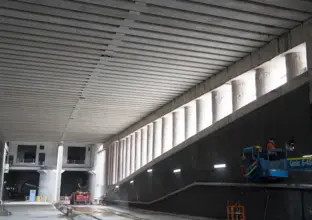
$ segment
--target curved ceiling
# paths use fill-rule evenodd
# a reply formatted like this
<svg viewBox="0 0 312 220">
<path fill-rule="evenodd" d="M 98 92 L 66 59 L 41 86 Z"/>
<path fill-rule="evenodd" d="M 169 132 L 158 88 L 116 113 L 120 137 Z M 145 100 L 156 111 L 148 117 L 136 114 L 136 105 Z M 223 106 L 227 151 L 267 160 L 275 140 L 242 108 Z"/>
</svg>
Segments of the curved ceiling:
<svg viewBox="0 0 312 220">
<path fill-rule="evenodd" d="M 0 13 L 0 128 L 7 140 L 99 142 L 117 133 L 214 74 L 280 35 L 292 29 L 311 17 L 312 13 L 312 2 L 281 0 L 257 0 L 243 1 L 225 0 L 219 1 L 209 0 L 29 0 L 1 0 Z"/>
</svg>

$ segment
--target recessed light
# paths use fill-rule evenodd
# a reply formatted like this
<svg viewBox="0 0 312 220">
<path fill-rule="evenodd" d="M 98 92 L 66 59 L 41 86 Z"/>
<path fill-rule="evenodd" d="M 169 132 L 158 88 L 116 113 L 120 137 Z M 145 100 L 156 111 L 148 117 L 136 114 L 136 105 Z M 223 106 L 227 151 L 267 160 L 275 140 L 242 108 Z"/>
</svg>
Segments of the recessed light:
<svg viewBox="0 0 312 220">
<path fill-rule="evenodd" d="M 148 169 L 147 172 L 149 173 L 153 172 L 153 169 Z"/>
<path fill-rule="evenodd" d="M 215 163 L 214 168 L 218 169 L 219 168 L 225 168 L 226 166 L 226 164 L 216 164 Z"/>
<path fill-rule="evenodd" d="M 180 173 L 181 171 L 181 169 L 177 169 L 173 170 L 173 173 Z"/>
<path fill-rule="evenodd" d="M 132 184 L 135 182 L 132 180 L 129 182 Z"/>
<path fill-rule="evenodd" d="M 118 184 L 117 186 L 116 184 L 115 188 L 119 188 Z"/>
</svg>

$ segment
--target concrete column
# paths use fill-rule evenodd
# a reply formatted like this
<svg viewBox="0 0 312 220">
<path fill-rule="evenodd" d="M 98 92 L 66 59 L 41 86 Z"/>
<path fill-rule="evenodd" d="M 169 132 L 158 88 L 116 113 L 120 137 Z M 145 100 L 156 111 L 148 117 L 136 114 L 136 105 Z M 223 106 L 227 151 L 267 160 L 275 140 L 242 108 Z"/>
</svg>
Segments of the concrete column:
<svg viewBox="0 0 312 220">
<path fill-rule="evenodd" d="M 107 157 L 106 155 L 107 159 L 107 185 L 111 185 L 111 145 L 110 145 L 107 150 Z"/>
<path fill-rule="evenodd" d="M 58 174 L 54 171 L 56 170 L 48 169 L 44 171 L 39 170 L 39 184 L 38 195 L 43 199 L 47 198 L 47 202 L 51 202 L 51 203 L 56 201 L 56 193 L 57 187 L 54 183 L 56 182 L 54 182 L 56 178 L 56 174 Z"/>
<path fill-rule="evenodd" d="M 306 56 L 307 68 L 309 76 L 309 81 L 310 89 L 309 88 L 310 95 L 309 93 L 310 100 L 310 104 L 312 104 L 312 39 L 311 39 L 306 42 Z"/>
<path fill-rule="evenodd" d="M 131 137 L 131 160 L 130 158 L 131 164 L 131 174 L 135 171 L 136 159 L 136 149 L 135 142 L 136 144 L 135 138 L 135 134 L 132 134 Z"/>
<path fill-rule="evenodd" d="M 114 169 L 113 171 L 114 157 L 114 145 L 113 143 L 110 147 L 110 156 L 109 154 L 110 160 L 110 185 L 114 184 L 113 183 L 113 173 Z"/>
<path fill-rule="evenodd" d="M 126 139 L 126 177 L 130 175 L 131 169 L 131 143 L 130 137 L 129 135 Z"/>
<path fill-rule="evenodd" d="M 233 111 L 235 111 L 255 100 L 256 98 L 255 79 L 254 72 L 250 73 L 248 73 L 248 76 L 242 77 L 242 78 L 231 81 L 232 87 L 232 95 Z"/>
<path fill-rule="evenodd" d="M 161 128 L 162 130 L 161 120 L 158 120 L 153 122 L 153 159 L 159 157 L 161 155 L 162 133 Z"/>
<path fill-rule="evenodd" d="M 287 80 L 288 82 L 292 80 L 294 78 L 298 76 L 306 71 L 306 61 L 305 54 L 300 52 L 294 52 L 286 54 L 285 58 L 286 62 L 286 66 Z"/>
<path fill-rule="evenodd" d="M 141 166 L 144 166 L 147 162 L 147 128 L 145 127 L 140 130 L 141 134 L 141 150 L 142 148 L 141 157 Z"/>
<path fill-rule="evenodd" d="M 266 66 L 256 69 L 256 96 L 257 98 L 273 90 L 274 88 L 274 82 L 273 71 L 269 64 Z"/>
<path fill-rule="evenodd" d="M 186 106 L 184 107 L 185 113 L 185 139 L 187 139 L 194 135 L 195 135 L 196 131 L 196 107 L 195 103 L 193 103 L 188 106 Z"/>
<path fill-rule="evenodd" d="M 185 121 L 184 114 L 184 109 L 180 109 L 172 113 L 172 119 L 173 123 L 172 124 L 173 131 L 173 135 L 172 142 L 174 148 L 176 146 L 185 140 L 185 136 L 184 125 L 185 124 L 184 119 Z"/>
<path fill-rule="evenodd" d="M 147 124 L 147 163 L 150 162 L 153 158 L 153 124 L 149 124 L 148 126 Z"/>
<path fill-rule="evenodd" d="M 0 140 L 0 153 L 1 151 L 0 158 L 1 167 L 0 174 L 0 200 L 1 202 L 3 198 L 4 182 L 4 176 L 6 163 L 5 158 L 6 160 L 7 153 L 9 149 L 7 143 Z"/>
<path fill-rule="evenodd" d="M 163 117 L 162 120 L 162 154 L 167 151 L 171 149 L 172 147 L 172 115 L 170 114 L 168 115 Z"/>
<path fill-rule="evenodd" d="M 119 162 L 120 156 L 119 158 L 120 152 L 120 143 L 119 141 L 115 142 L 117 143 L 116 146 L 116 176 L 115 174 L 116 184 L 119 180 Z"/>
<path fill-rule="evenodd" d="M 100 148 L 102 148 L 102 146 L 101 145 L 97 145 L 96 147 L 95 145 L 94 159 L 93 172 L 91 172 L 89 176 L 90 180 L 90 186 L 91 196 L 93 200 L 98 200 L 104 195 L 106 186 L 104 181 L 105 179 L 104 175 L 105 173 L 103 169 L 104 168 L 103 166 L 105 159 L 105 151 L 103 150 L 99 152 Z"/>
<path fill-rule="evenodd" d="M 126 139 L 123 139 L 123 163 L 122 161 L 123 165 L 123 176 L 122 180 L 123 179 L 126 177 L 126 173 L 127 159 L 127 153 L 126 149 L 127 151 L 126 146 L 127 146 Z"/>
<path fill-rule="evenodd" d="M 224 85 L 216 90 L 212 91 L 212 107 L 213 123 L 214 123 L 228 115 L 232 113 L 232 103 L 231 86 L 227 85 Z"/>
<path fill-rule="evenodd" d="M 57 162 L 55 180 L 55 184 L 56 188 L 54 198 L 55 199 L 54 201 L 56 202 L 60 200 L 60 195 L 61 181 L 63 170 L 63 144 L 60 144 L 58 147 Z"/>
<path fill-rule="evenodd" d="M 123 177 L 123 164 L 122 166 L 123 162 L 123 142 L 121 139 L 119 142 L 119 152 L 120 150 L 119 157 L 119 174 L 118 181 L 121 181 Z"/>
<path fill-rule="evenodd" d="M 117 183 L 118 167 L 118 141 L 115 142 L 114 151 L 114 170 L 113 174 L 114 172 L 113 179 L 115 185 Z"/>
<path fill-rule="evenodd" d="M 141 152 L 141 132 L 137 131 L 136 133 L 135 131 L 135 138 L 136 144 L 135 142 L 136 150 L 136 167 L 135 171 L 141 168 L 142 161 L 141 154 L 142 150 Z"/>
<path fill-rule="evenodd" d="M 199 132 L 212 124 L 212 108 L 211 97 L 211 93 L 209 93 L 204 96 L 196 100 L 196 131 Z"/>
</svg>

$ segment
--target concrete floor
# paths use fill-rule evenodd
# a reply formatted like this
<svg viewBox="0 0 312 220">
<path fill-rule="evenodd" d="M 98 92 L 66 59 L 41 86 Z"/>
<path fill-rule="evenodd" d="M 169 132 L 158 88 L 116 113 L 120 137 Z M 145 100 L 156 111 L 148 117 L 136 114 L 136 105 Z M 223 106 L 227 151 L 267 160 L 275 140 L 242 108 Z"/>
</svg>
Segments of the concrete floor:
<svg viewBox="0 0 312 220">
<path fill-rule="evenodd" d="M 214 219 L 202 218 L 196 217 L 184 216 L 180 216 L 171 214 L 155 212 L 143 210 L 122 208 L 118 208 L 109 206 L 72 206 L 74 215 L 69 219 L 76 220 L 216 220 Z M 5 208 L 13 214 L 10 216 L 0 216 L 0 220 L 32 220 L 36 219 L 57 220 L 63 220 L 68 219 L 58 210 L 52 204 L 46 203 L 14 202 L 16 203 L 6 203 Z"/>
<path fill-rule="evenodd" d="M 22 202 L 20 203 L 9 203 L 5 204 L 5 208 L 10 212 L 13 214 L 10 216 L 0 216 L 0 220 L 29 220 L 39 219 L 60 220 L 67 219 L 63 217 L 63 214 L 58 211 L 52 204 L 44 203 L 30 203 Z"/>
<path fill-rule="evenodd" d="M 129 219 L 138 220 L 214 220 L 216 219 L 201 218 L 199 217 L 181 216 L 171 214 L 155 212 L 143 210 L 135 209 L 120 208 L 108 206 L 72 206 L 74 211 L 74 212 L 83 214 L 89 216 L 93 216 L 97 218 L 95 219 L 102 220 L 131 220 Z"/>
</svg>

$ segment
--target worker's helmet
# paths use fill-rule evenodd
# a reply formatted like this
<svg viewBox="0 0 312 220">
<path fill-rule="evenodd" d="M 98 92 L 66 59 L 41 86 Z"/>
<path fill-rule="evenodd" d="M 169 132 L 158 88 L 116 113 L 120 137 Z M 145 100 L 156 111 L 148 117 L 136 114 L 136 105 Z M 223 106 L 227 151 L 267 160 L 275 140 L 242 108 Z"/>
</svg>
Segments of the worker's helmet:
<svg viewBox="0 0 312 220">
<path fill-rule="evenodd" d="M 275 141 L 273 137 L 272 136 L 269 140 L 269 142 L 273 143 L 274 145 L 275 143 Z"/>
</svg>

